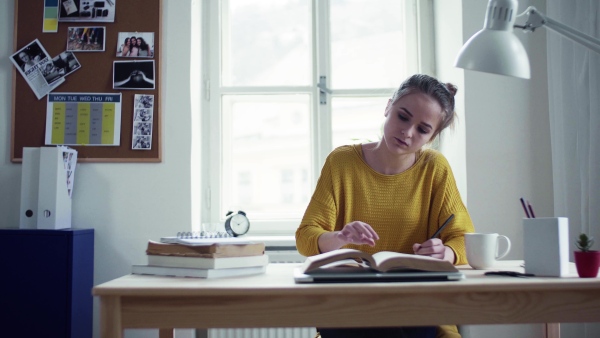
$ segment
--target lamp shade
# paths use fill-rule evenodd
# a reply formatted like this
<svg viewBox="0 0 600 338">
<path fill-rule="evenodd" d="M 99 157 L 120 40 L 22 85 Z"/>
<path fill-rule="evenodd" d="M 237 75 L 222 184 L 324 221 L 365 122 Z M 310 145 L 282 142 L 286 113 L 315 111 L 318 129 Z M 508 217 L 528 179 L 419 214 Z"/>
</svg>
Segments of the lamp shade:
<svg viewBox="0 0 600 338">
<path fill-rule="evenodd" d="M 515 14 L 518 4 L 516 0 L 489 0 L 484 28 L 470 38 L 461 49 L 455 62 L 456 67 L 478 71 L 529 79 L 530 75 L 530 68 L 528 56 L 521 42 L 513 33 Z"/>
<path fill-rule="evenodd" d="M 527 54 L 519 39 L 511 32 L 484 29 L 478 32 L 466 42 L 459 53 L 455 63 L 456 67 L 478 71 L 522 78 L 526 79 L 530 79 L 530 66 Z"/>
</svg>

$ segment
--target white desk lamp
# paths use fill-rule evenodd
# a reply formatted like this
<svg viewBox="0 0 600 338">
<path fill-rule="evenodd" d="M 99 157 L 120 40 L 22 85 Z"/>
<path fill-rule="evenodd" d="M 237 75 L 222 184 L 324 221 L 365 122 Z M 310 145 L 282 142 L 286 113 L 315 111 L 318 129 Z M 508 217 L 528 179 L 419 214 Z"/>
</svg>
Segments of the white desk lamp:
<svg viewBox="0 0 600 338">
<path fill-rule="evenodd" d="M 484 24 L 484 28 L 471 37 L 460 50 L 455 63 L 456 67 L 478 71 L 530 79 L 530 69 L 529 60 L 525 49 L 518 38 L 513 33 L 513 28 L 520 28 L 527 32 L 534 32 L 536 28 L 544 26 L 574 41 L 579 43 L 600 54 L 600 40 L 565 25 L 546 16 L 534 7 L 530 7 L 521 15 L 526 14 L 529 18 L 523 26 L 515 25 L 516 13 L 518 6 L 518 0 L 489 0 Z"/>
</svg>

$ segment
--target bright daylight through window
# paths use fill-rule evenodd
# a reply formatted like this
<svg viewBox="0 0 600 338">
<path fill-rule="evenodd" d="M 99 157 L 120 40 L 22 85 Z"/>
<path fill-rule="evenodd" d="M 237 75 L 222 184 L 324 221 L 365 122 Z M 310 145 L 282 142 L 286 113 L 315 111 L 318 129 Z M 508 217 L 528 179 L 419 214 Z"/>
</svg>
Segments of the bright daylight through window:
<svg viewBox="0 0 600 338">
<path fill-rule="evenodd" d="M 245 210 L 252 223 L 251 231 L 266 233 L 293 233 L 309 201 L 325 157 L 334 147 L 344 144 L 378 140 L 383 121 L 383 113 L 389 97 L 403 79 L 419 70 L 418 27 L 424 25 L 417 14 L 420 1 L 410 0 L 212 0 L 203 2 L 203 29 L 204 39 L 203 76 L 204 94 L 202 118 L 206 135 L 202 136 L 203 148 L 203 190 L 202 221 L 223 221 L 227 210 Z"/>
</svg>

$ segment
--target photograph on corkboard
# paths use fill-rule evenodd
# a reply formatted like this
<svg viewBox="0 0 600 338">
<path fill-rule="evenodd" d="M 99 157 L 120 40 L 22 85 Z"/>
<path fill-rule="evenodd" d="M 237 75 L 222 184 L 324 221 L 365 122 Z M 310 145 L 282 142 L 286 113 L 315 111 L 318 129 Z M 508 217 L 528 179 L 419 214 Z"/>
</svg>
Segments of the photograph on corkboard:
<svg viewBox="0 0 600 338">
<path fill-rule="evenodd" d="M 59 22 L 75 21 L 78 22 L 115 22 L 116 0 L 101 0 L 97 1 L 89 0 L 60 0 Z"/>
<path fill-rule="evenodd" d="M 113 89 L 137 89 L 139 90 L 150 89 L 155 89 L 154 61 L 141 61 L 114 61 Z"/>
<path fill-rule="evenodd" d="M 118 36 L 117 50 L 116 57 L 141 57 L 152 58 L 154 55 L 154 32 L 120 32 Z"/>
<path fill-rule="evenodd" d="M 105 51 L 105 47 L 106 27 L 69 27 L 68 31 L 67 46 L 67 51 L 82 52 L 101 52 Z"/>
</svg>

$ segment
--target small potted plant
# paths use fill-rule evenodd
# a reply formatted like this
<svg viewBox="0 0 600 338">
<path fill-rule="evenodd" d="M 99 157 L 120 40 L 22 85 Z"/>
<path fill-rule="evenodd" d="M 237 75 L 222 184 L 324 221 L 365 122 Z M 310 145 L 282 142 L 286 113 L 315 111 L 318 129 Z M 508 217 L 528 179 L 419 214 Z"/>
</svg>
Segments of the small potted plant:
<svg viewBox="0 0 600 338">
<path fill-rule="evenodd" d="M 574 253 L 575 263 L 578 274 L 581 278 L 592 278 L 597 277 L 600 264 L 600 251 L 590 250 L 594 242 L 593 238 L 589 237 L 584 233 L 581 233 L 576 243 L 577 248 L 581 251 L 575 251 Z"/>
</svg>

